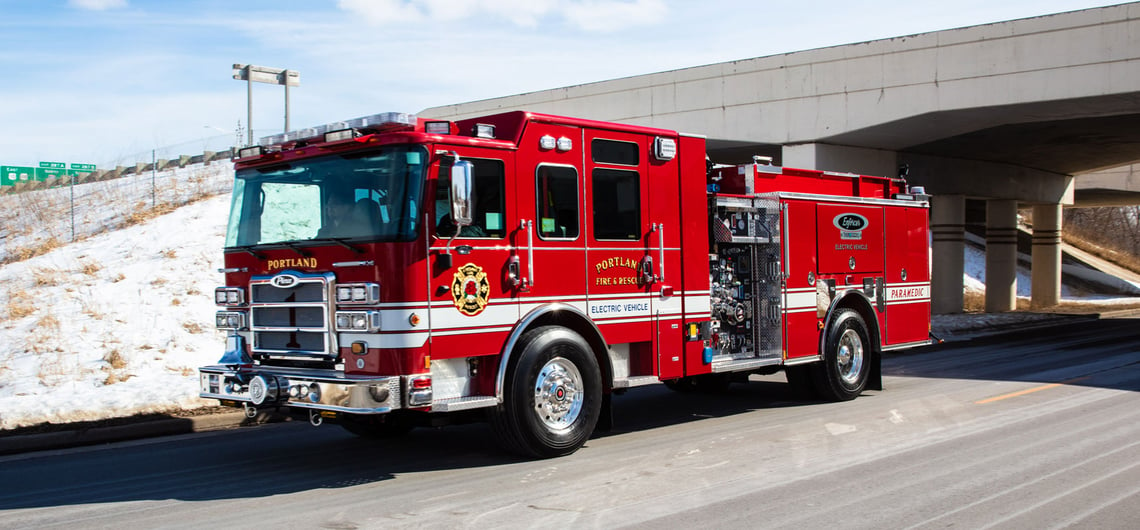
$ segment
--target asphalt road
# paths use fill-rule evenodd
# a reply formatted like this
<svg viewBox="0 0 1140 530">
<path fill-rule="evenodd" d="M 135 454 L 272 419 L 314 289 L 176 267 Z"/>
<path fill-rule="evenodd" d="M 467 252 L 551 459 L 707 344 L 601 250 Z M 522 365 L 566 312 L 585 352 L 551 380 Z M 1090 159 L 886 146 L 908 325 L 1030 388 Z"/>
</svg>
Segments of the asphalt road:
<svg viewBox="0 0 1140 530">
<path fill-rule="evenodd" d="M 935 346 L 887 357 L 885 391 L 868 393 L 849 403 L 818 403 L 797 399 L 777 375 L 734 386 L 725 395 L 681 395 L 658 386 L 636 389 L 616 399 L 617 429 L 596 437 L 574 456 L 554 460 L 524 461 L 499 452 L 486 425 L 419 430 L 398 441 L 379 443 L 355 438 L 338 428 L 292 423 L 0 458 L 0 527 L 231 528 L 515 527 L 774 528 L 1140 528 L 1140 320 L 1105 320 L 966 343 Z"/>
</svg>

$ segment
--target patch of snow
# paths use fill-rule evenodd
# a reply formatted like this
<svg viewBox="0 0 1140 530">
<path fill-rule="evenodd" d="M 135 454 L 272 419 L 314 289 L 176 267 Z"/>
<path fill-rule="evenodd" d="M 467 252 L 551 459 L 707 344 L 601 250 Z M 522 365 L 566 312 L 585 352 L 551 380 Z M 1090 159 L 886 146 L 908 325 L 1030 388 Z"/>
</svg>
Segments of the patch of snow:
<svg viewBox="0 0 1140 530">
<path fill-rule="evenodd" d="M 0 267 L 0 352 L 0 428 L 6 429 L 46 422 L 71 422 L 210 405 L 197 397 L 197 367 L 218 360 L 225 335 L 214 328 L 213 289 L 222 283 L 222 251 L 229 199 L 224 195 L 217 195 L 144 222 L 68 244 L 40 256 Z M 114 226 L 113 215 L 98 222 Z"/>
</svg>

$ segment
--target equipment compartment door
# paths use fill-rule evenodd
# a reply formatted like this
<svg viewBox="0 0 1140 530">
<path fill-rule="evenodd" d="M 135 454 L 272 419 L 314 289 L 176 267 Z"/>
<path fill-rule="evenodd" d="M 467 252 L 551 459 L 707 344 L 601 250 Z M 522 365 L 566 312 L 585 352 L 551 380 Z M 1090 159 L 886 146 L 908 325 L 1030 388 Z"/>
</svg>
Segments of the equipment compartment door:
<svg viewBox="0 0 1140 530">
<path fill-rule="evenodd" d="M 880 273 L 883 269 L 883 207 L 845 204 L 819 204 L 817 210 L 819 272 L 825 274 Z"/>
<path fill-rule="evenodd" d="M 585 226 L 588 247 L 586 264 L 589 316 L 598 326 L 608 344 L 628 348 L 628 375 L 647 375 L 656 373 L 655 339 L 657 335 L 650 292 L 656 282 L 656 238 L 650 220 L 647 163 L 649 140 L 645 135 L 586 129 L 585 134 L 586 203 L 587 219 Z"/>
<path fill-rule="evenodd" d="M 924 208 L 914 208 L 890 207 L 886 213 L 887 224 L 886 283 L 885 295 L 887 312 L 884 345 L 897 345 L 928 340 L 930 315 L 930 289 L 928 238 L 928 210 Z"/>
</svg>

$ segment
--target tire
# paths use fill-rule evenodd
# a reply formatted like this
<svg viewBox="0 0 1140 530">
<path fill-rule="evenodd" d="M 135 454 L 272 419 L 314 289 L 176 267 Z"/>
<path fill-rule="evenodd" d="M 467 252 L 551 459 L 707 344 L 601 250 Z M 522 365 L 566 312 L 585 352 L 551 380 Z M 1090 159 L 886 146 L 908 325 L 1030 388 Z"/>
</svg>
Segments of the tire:
<svg viewBox="0 0 1140 530">
<path fill-rule="evenodd" d="M 349 432 L 360 437 L 374 439 L 388 439 L 400 437 L 409 433 L 415 426 L 410 417 L 402 416 L 397 413 L 391 413 L 381 416 L 345 416 L 340 421 L 340 425 Z"/>
<path fill-rule="evenodd" d="M 864 390 L 867 384 L 873 357 L 866 325 L 858 313 L 850 309 L 840 309 L 827 332 L 823 362 L 813 369 L 816 389 L 821 398 L 834 401 L 847 401 L 855 398 Z"/>
<path fill-rule="evenodd" d="M 507 449 L 528 457 L 547 458 L 569 455 L 584 445 L 594 431 L 600 415 L 602 400 L 601 373 L 595 357 L 584 339 L 573 331 L 559 326 L 545 326 L 530 331 L 523 335 L 518 353 L 510 362 L 504 390 L 504 402 L 491 411 L 491 419 L 496 435 Z"/>
</svg>

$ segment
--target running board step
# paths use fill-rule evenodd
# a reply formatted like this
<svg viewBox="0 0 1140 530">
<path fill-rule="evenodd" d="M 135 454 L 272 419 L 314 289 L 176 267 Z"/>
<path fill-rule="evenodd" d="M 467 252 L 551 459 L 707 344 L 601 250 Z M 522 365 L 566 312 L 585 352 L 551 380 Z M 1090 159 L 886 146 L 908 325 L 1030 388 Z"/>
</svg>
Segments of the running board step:
<svg viewBox="0 0 1140 530">
<path fill-rule="evenodd" d="M 432 403 L 432 412 L 452 412 L 480 408 L 492 407 L 498 405 L 498 400 L 493 396 L 473 396 L 438 400 Z"/>
<path fill-rule="evenodd" d="M 714 373 L 732 372 L 750 370 L 780 364 L 782 359 L 778 357 L 775 358 L 753 359 L 743 359 L 719 362 L 712 365 L 710 370 Z"/>
<path fill-rule="evenodd" d="M 634 387 L 643 386 L 659 383 L 660 379 L 656 376 L 649 375 L 651 376 L 636 376 L 625 378 L 615 379 L 613 382 L 613 388 L 618 389 L 630 388 Z"/>
</svg>

